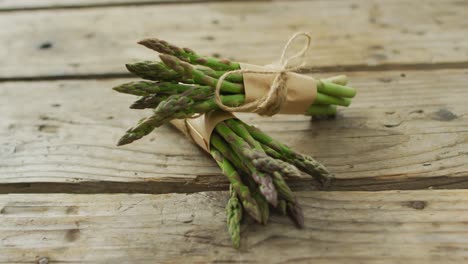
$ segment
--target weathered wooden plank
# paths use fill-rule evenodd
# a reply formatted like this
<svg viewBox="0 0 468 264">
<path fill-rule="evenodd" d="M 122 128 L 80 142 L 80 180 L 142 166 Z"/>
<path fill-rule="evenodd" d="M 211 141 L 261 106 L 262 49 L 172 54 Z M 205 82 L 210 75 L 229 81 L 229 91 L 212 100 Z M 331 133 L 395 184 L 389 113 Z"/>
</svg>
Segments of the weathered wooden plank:
<svg viewBox="0 0 468 264">
<path fill-rule="evenodd" d="M 126 108 L 135 97 L 115 93 L 110 88 L 126 79 L 108 80 L 21 82 L 1 83 L 0 90 L 0 192 L 142 192 L 157 193 L 226 189 L 226 181 L 212 160 L 171 127 L 162 127 L 143 139 L 125 147 L 116 147 L 115 143 L 126 128 L 148 113 Z M 246 121 L 259 126 L 273 136 L 303 152 L 314 156 L 335 172 L 338 179 L 331 189 L 362 190 L 409 189 L 433 187 L 448 188 L 465 187 L 468 174 L 467 156 L 468 136 L 468 107 L 466 103 L 468 74 L 467 70 L 446 70 L 442 71 L 373 72 L 357 72 L 350 74 L 351 84 L 359 88 L 359 93 L 350 108 L 342 108 L 336 120 L 310 122 L 306 116 L 277 116 L 265 119 L 254 115 L 241 115 Z M 308 189 L 314 186 L 309 178 L 290 182 L 297 187 Z"/>
<path fill-rule="evenodd" d="M 303 231 L 295 229 L 286 217 L 273 216 L 267 227 L 252 224 L 246 225 L 242 233 L 242 246 L 239 252 L 231 248 L 225 225 L 224 208 L 227 194 L 223 192 L 213 192 L 190 194 L 144 195 L 101 195 L 41 194 L 0 195 L 0 263 L 31 263 L 45 257 L 52 263 L 191 263 L 218 263 L 222 262 L 249 263 L 460 263 L 466 261 L 468 223 L 468 190 L 440 191 L 428 190 L 423 191 L 351 192 L 298 192 L 304 210 L 306 227 Z"/>
<path fill-rule="evenodd" d="M 208 55 L 214 54 L 254 63 L 269 63 L 278 58 L 283 45 L 293 32 L 306 31 L 313 35 L 313 46 L 307 61 L 310 66 L 318 67 L 358 69 L 364 67 L 467 67 L 468 41 L 466 37 L 468 26 L 463 2 L 458 0 L 438 1 L 426 1 L 423 8 L 418 2 L 405 0 L 387 1 L 320 1 L 269 2 L 236 2 L 182 5 L 133 6 L 87 9 L 45 10 L 5 13 L 0 16 L 0 38 L 2 65 L 0 72 L 0 79 L 60 77 L 82 75 L 125 74 L 124 62 L 154 58 L 156 54 L 134 43 L 139 39 L 156 36 L 194 49 Z"/>
</svg>

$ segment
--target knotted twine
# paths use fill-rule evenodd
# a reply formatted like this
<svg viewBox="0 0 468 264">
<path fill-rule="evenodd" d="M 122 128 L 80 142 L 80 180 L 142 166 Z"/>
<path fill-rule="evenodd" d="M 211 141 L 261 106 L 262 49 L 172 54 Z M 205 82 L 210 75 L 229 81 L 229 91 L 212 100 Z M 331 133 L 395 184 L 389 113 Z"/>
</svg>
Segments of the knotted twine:
<svg viewBox="0 0 468 264">
<path fill-rule="evenodd" d="M 215 101 L 219 108 L 225 111 L 232 112 L 251 112 L 266 116 L 272 116 L 279 112 L 283 103 L 285 102 L 287 98 L 288 88 L 286 84 L 288 72 L 295 72 L 303 68 L 305 64 L 303 58 L 309 49 L 311 41 L 311 37 L 308 33 L 300 32 L 293 35 L 288 41 L 284 47 L 278 64 L 273 64 L 265 65 L 266 70 L 252 70 L 242 69 L 225 72 L 219 79 L 217 83 L 214 95 Z M 237 107 L 231 107 L 223 104 L 220 95 L 222 83 L 228 75 L 236 73 L 247 74 L 276 74 L 274 79 L 267 94 L 259 99 L 249 102 Z M 306 37 L 306 42 L 302 50 L 289 57 L 285 56 L 293 41 L 302 36 Z M 292 63 L 297 59 L 301 59 L 296 64 Z"/>
</svg>

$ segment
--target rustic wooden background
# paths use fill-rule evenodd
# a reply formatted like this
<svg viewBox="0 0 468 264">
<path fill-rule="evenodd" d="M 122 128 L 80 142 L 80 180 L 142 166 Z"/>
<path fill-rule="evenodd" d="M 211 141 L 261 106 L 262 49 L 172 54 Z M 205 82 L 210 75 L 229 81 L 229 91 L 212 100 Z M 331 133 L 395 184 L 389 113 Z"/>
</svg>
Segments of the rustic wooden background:
<svg viewBox="0 0 468 264">
<path fill-rule="evenodd" d="M 468 123 L 468 0 L 448 0 L 255 1 L 73 0 L 0 0 L 0 221 L 0 263 L 188 263 L 192 262 L 243 263 L 460 263 L 468 257 L 468 190 Z M 213 161 L 169 126 L 161 128 L 142 140 L 128 146 L 116 147 L 115 143 L 127 127 L 148 113 L 127 109 L 133 98 L 113 92 L 110 87 L 132 78 L 122 65 L 127 62 L 155 58 L 156 54 L 134 43 L 141 38 L 154 36 L 209 54 L 260 64 L 275 60 L 287 39 L 296 31 L 310 32 L 314 36 L 306 72 L 314 76 L 325 77 L 345 72 L 359 92 L 350 108 L 341 108 L 337 119 L 314 122 L 303 116 L 277 116 L 272 119 L 243 114 L 244 119 L 299 150 L 314 156 L 335 172 L 338 179 L 329 192 L 317 191 L 311 179 L 291 179 L 303 205 L 306 217 L 306 230 L 296 230 L 286 218 L 274 217 L 268 226 L 249 225 L 244 228 L 241 251 L 232 250 L 226 230 L 224 211 L 227 183 Z"/>
</svg>

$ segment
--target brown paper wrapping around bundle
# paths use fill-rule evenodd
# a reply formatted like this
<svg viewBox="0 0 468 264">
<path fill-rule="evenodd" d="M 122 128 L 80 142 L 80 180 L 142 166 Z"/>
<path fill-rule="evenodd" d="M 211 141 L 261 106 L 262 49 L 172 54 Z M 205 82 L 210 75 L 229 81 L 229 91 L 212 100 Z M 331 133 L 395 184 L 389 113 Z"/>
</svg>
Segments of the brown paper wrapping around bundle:
<svg viewBox="0 0 468 264">
<path fill-rule="evenodd" d="M 176 127 L 176 128 L 184 133 L 188 137 L 193 140 L 196 144 L 209 153 L 210 151 L 210 141 L 211 135 L 217 124 L 223 121 L 229 119 L 236 117 L 230 113 L 222 111 L 214 111 L 202 115 L 198 117 L 189 119 L 175 119 L 170 122 Z"/>
<path fill-rule="evenodd" d="M 316 97 L 317 93 L 317 80 L 311 77 L 291 72 L 287 72 L 286 75 L 287 97 L 278 114 L 304 114 L 312 104 Z M 246 98 L 246 102 L 252 102 L 265 96 L 268 92 L 274 79 L 278 73 L 265 74 L 248 73 L 243 74 L 244 86 Z M 240 63 L 241 69 L 259 71 L 271 71 L 272 69 L 267 66 L 262 66 Z"/>
</svg>

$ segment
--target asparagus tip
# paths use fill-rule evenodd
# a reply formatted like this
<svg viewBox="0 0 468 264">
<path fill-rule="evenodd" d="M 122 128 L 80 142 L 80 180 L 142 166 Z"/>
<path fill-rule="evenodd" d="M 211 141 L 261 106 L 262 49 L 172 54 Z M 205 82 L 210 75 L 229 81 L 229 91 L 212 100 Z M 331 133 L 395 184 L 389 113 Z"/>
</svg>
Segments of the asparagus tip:
<svg viewBox="0 0 468 264">
<path fill-rule="evenodd" d="M 116 86 L 112 88 L 113 90 L 118 92 L 122 92 L 122 90 L 121 85 L 117 86 Z"/>
<path fill-rule="evenodd" d="M 117 144 L 117 146 L 120 146 L 128 144 L 132 142 L 133 142 L 133 140 L 129 140 L 128 137 L 127 138 L 125 134 L 122 138 L 120 138 Z"/>
<path fill-rule="evenodd" d="M 117 146 L 120 146 L 125 145 L 131 143 L 136 140 L 140 138 L 135 135 L 137 134 L 127 131 L 119 140 L 117 144 Z"/>
<path fill-rule="evenodd" d="M 125 65 L 126 69 L 131 72 L 133 73 L 133 69 L 134 69 L 133 65 L 129 63 L 128 63 L 126 64 Z"/>
<path fill-rule="evenodd" d="M 171 55 L 163 54 L 158 55 L 163 62 L 163 63 L 172 68 L 177 65 L 177 58 Z"/>
<path fill-rule="evenodd" d="M 333 183 L 335 179 L 335 177 L 331 174 L 327 175 L 322 175 L 321 177 L 317 177 L 318 180 L 321 186 L 320 186 L 322 190 L 326 190 L 330 188 Z"/>
<path fill-rule="evenodd" d="M 144 105 L 143 105 L 139 102 L 137 101 L 133 103 L 128 107 L 131 109 L 143 109 L 145 108 Z"/>
<path fill-rule="evenodd" d="M 145 38 L 147 39 L 143 39 L 137 42 L 137 44 L 143 45 L 145 46 L 152 42 L 156 42 L 159 40 L 156 38 Z"/>
<path fill-rule="evenodd" d="M 288 203 L 287 208 L 287 212 L 290 217 L 293 221 L 297 228 L 298 227 L 300 229 L 304 228 L 305 224 L 304 223 L 304 216 L 302 210 L 302 209 L 298 203 L 297 204 L 297 200 L 295 203 Z"/>
<path fill-rule="evenodd" d="M 158 52 L 162 52 L 166 53 L 171 51 L 167 49 L 159 39 L 155 38 L 148 38 L 138 41 L 137 43 L 146 47 L 147 48 L 154 50 Z"/>
</svg>

